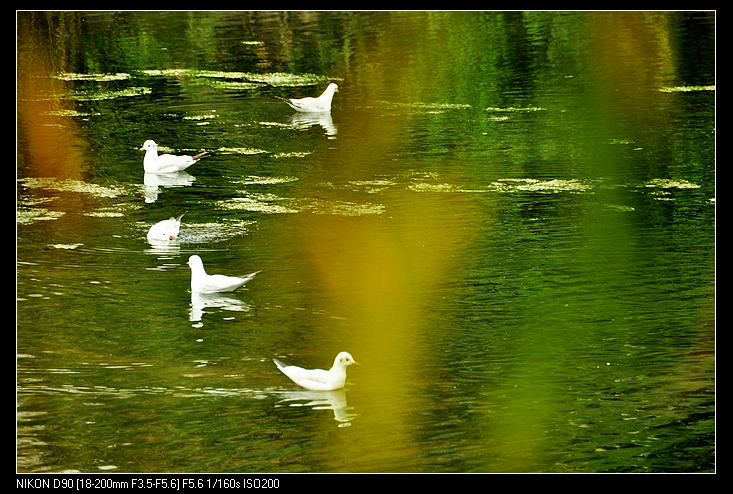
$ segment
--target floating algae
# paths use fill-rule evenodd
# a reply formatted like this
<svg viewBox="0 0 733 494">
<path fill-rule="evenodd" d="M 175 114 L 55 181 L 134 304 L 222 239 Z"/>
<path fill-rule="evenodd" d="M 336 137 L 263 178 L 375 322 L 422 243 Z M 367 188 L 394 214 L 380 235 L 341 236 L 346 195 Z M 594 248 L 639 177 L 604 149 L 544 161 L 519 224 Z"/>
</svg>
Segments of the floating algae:
<svg viewBox="0 0 733 494">
<path fill-rule="evenodd" d="M 48 116 L 63 117 L 82 117 L 97 116 L 102 114 L 95 112 L 81 112 L 76 110 L 66 109 L 58 110 L 44 112 L 43 114 Z"/>
<path fill-rule="evenodd" d="M 213 80 L 209 82 L 210 86 L 215 88 L 233 90 L 252 90 L 261 88 L 262 84 L 256 82 L 242 81 L 233 81 L 227 80 L 221 81 L 217 80 Z"/>
<path fill-rule="evenodd" d="M 378 214 L 382 214 L 385 210 L 385 206 L 380 204 L 364 203 L 356 203 L 348 201 L 329 201 L 317 199 L 305 200 L 302 208 L 316 214 L 327 214 L 339 216 L 358 216 Z"/>
<path fill-rule="evenodd" d="M 253 212 L 259 212 L 269 214 L 289 214 L 301 212 L 291 206 L 293 201 L 287 198 L 282 198 L 273 194 L 249 193 L 244 191 L 244 197 L 237 197 L 225 200 L 217 201 L 216 204 L 220 208 L 228 210 L 243 210 Z"/>
<path fill-rule="evenodd" d="M 120 187 L 108 186 L 104 186 L 71 179 L 58 180 L 58 179 L 46 177 L 30 177 L 26 178 L 18 179 L 19 184 L 30 189 L 37 188 L 67 192 L 75 192 L 87 194 L 98 197 L 113 198 L 118 197 L 125 194 L 125 190 Z"/>
<path fill-rule="evenodd" d="M 215 151 L 219 154 L 231 154 L 250 155 L 268 153 L 268 151 L 256 148 L 240 148 L 220 147 Z"/>
<path fill-rule="evenodd" d="M 298 177 L 292 177 L 288 176 L 282 177 L 270 177 L 250 175 L 245 178 L 241 180 L 235 181 L 235 183 L 246 185 L 269 185 L 287 183 L 298 181 Z"/>
<path fill-rule="evenodd" d="M 69 99 L 80 101 L 96 101 L 112 99 L 123 97 L 130 97 L 146 95 L 152 93 L 152 89 L 147 87 L 132 87 L 115 91 L 104 91 L 100 92 L 90 91 L 85 91 L 76 93 L 70 96 Z"/>
<path fill-rule="evenodd" d="M 667 87 L 663 87 L 656 89 L 660 92 L 668 93 L 681 92 L 686 92 L 709 91 L 715 91 L 715 85 L 708 85 L 704 86 L 681 86 Z"/>
<path fill-rule="evenodd" d="M 26 225 L 38 221 L 56 220 L 66 213 L 59 211 L 52 211 L 45 208 L 31 208 L 19 207 L 16 212 L 16 219 L 17 223 Z"/>
<path fill-rule="evenodd" d="M 573 179 L 568 180 L 556 179 L 544 181 L 536 179 L 522 178 L 524 179 L 501 179 L 493 182 L 489 185 L 489 189 L 498 192 L 528 192 L 551 193 L 567 192 L 576 193 L 585 192 L 591 190 L 590 186 Z"/>
<path fill-rule="evenodd" d="M 272 156 L 275 158 L 302 158 L 311 154 L 313 153 L 311 152 L 299 152 L 295 151 L 297 152 L 283 152 L 277 153 Z"/>
<path fill-rule="evenodd" d="M 58 249 L 69 250 L 73 250 L 85 244 L 79 243 L 75 243 L 73 244 L 51 244 L 48 246 Z"/>
<path fill-rule="evenodd" d="M 93 73 L 88 74 L 80 73 L 67 73 L 63 72 L 52 76 L 53 78 L 68 81 L 87 81 L 104 82 L 126 80 L 130 78 L 130 74 L 126 73 L 103 74 Z"/>
<path fill-rule="evenodd" d="M 484 110 L 490 112 L 509 113 L 526 113 L 540 111 L 545 111 L 547 108 L 539 107 L 530 106 L 526 107 L 488 107 Z"/>
<path fill-rule="evenodd" d="M 245 83 L 258 83 L 278 87 L 311 86 L 329 81 L 331 78 L 324 76 L 310 73 L 300 74 L 296 74 L 280 72 L 270 73 L 234 72 L 222 71 L 215 71 L 188 69 L 155 69 L 141 71 L 142 74 L 150 76 L 179 77 L 204 78 L 225 79 L 240 79 Z M 241 88 L 246 89 L 251 89 L 257 86 L 242 85 Z M 232 86 L 223 85 L 224 88 L 236 88 Z"/>
<path fill-rule="evenodd" d="M 217 116 L 213 113 L 209 113 L 207 114 L 201 114 L 187 115 L 182 117 L 184 121 L 185 120 L 198 121 L 215 119 Z"/>
<path fill-rule="evenodd" d="M 663 179 L 653 179 L 646 182 L 645 187 L 651 188 L 672 189 L 696 189 L 700 188 L 700 185 L 685 180 Z"/>
</svg>

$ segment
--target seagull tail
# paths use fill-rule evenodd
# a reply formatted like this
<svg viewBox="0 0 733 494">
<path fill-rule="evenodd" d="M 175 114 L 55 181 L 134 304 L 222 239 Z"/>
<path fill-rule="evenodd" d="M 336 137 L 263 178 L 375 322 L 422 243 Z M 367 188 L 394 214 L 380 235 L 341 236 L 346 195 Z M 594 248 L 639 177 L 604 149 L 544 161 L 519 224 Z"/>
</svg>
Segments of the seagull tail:
<svg viewBox="0 0 733 494">
<path fill-rule="evenodd" d="M 244 278 L 245 279 L 245 283 L 249 281 L 253 278 L 258 274 L 262 272 L 262 270 L 258 270 L 258 271 L 241 276 L 240 278 Z"/>
<path fill-rule="evenodd" d="M 291 99 L 286 98 L 276 95 L 274 95 L 274 97 L 280 100 L 285 102 L 287 104 L 292 108 L 297 110 L 298 109 L 296 105 L 294 105 Z"/>
<path fill-rule="evenodd" d="M 277 359 L 273 359 L 273 361 L 277 367 L 281 370 L 286 366 L 283 362 Z"/>
</svg>

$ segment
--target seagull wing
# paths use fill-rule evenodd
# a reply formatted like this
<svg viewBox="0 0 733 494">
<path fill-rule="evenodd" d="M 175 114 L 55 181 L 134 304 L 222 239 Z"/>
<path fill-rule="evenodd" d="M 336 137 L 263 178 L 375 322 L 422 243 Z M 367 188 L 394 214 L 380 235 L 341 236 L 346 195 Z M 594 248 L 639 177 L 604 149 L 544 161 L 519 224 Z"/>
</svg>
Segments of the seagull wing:
<svg viewBox="0 0 733 494">
<path fill-rule="evenodd" d="M 296 366 L 288 366 L 276 359 L 274 361 L 280 371 L 297 384 L 309 390 L 328 390 L 333 389 L 332 378 L 330 372 L 322 369 L 306 369 Z"/>
</svg>

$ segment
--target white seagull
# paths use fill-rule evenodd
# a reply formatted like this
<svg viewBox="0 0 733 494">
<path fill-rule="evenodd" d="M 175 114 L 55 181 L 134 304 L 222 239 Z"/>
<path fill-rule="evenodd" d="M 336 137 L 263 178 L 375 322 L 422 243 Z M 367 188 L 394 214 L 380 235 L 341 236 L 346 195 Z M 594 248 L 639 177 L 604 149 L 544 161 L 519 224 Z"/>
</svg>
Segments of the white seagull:
<svg viewBox="0 0 733 494">
<path fill-rule="evenodd" d="M 241 277 L 228 276 L 219 274 L 211 275 L 207 274 L 205 270 L 200 256 L 196 255 L 189 256 L 188 264 L 191 270 L 191 289 L 192 293 L 208 293 L 231 292 L 242 286 L 256 276 L 260 271 L 254 272 Z"/>
<path fill-rule="evenodd" d="M 172 241 L 177 239 L 179 232 L 181 223 L 181 219 L 185 213 L 176 218 L 172 217 L 169 219 L 161 221 L 151 226 L 147 234 L 147 238 L 150 243 Z"/>
<path fill-rule="evenodd" d="M 152 140 L 146 140 L 143 145 L 139 150 L 146 152 L 143 161 L 145 173 L 163 174 L 179 172 L 191 166 L 208 153 L 206 151 L 193 156 L 185 155 L 178 155 L 166 154 L 158 155 L 158 148 L 156 143 Z"/>
<path fill-rule="evenodd" d="M 294 98 L 279 98 L 282 99 L 295 110 L 301 112 L 330 112 L 331 108 L 332 99 L 335 92 L 338 92 L 338 86 L 334 83 L 330 83 L 328 86 L 318 98 L 308 97 L 298 99 Z"/>
<path fill-rule="evenodd" d="M 288 366 L 275 358 L 273 361 L 280 371 L 301 387 L 305 388 L 312 391 L 330 391 L 343 388 L 346 380 L 346 368 L 353 364 L 359 365 L 348 352 L 341 352 L 336 357 L 332 366 L 329 370 L 317 369 L 306 369 L 296 366 Z"/>
</svg>

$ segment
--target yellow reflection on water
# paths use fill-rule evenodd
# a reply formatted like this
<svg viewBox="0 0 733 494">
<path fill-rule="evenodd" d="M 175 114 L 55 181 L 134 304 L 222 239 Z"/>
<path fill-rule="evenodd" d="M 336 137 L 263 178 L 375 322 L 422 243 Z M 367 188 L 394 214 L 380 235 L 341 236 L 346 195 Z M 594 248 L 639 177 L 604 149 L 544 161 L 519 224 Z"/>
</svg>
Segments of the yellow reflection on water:
<svg viewBox="0 0 733 494">
<path fill-rule="evenodd" d="M 32 167 L 34 176 L 51 176 L 63 179 L 68 178 L 77 179 L 81 178 L 82 163 L 86 150 L 86 143 L 79 138 L 76 124 L 72 117 L 61 118 L 57 116 L 73 109 L 68 106 L 74 104 L 65 98 L 69 91 L 64 82 L 51 77 L 53 70 L 50 58 L 50 47 L 40 37 L 37 30 L 30 27 L 30 16 L 34 13 L 24 13 L 26 20 L 18 23 L 18 39 L 22 41 L 18 54 L 17 73 L 17 95 L 18 133 L 27 145 L 18 150 L 18 165 Z"/>
<path fill-rule="evenodd" d="M 327 328 L 323 327 L 307 346 L 318 351 L 349 351 L 362 366 L 349 368 L 349 381 L 355 384 L 347 392 L 349 404 L 356 407 L 356 426 L 350 428 L 349 444 L 344 444 L 344 451 L 350 451 L 347 469 L 353 471 L 368 470 L 376 465 L 409 465 L 422 448 L 415 436 L 415 405 L 425 401 L 414 378 L 433 356 L 425 355 L 425 329 L 431 324 L 426 307 L 440 301 L 439 284 L 449 273 L 477 228 L 468 211 L 474 200 L 467 195 L 416 192 L 400 185 L 374 197 L 384 206 L 377 214 L 346 216 L 335 214 L 300 214 L 297 240 L 307 258 L 306 262 L 313 277 L 311 289 L 326 304 L 325 311 L 339 317 Z M 339 127 L 347 130 L 329 147 L 331 170 L 316 170 L 299 184 L 331 182 L 334 187 L 318 193 L 324 203 L 336 204 L 359 200 L 342 184 L 357 177 L 367 180 L 377 180 L 386 160 L 390 160 L 387 169 L 394 171 L 390 156 L 400 143 L 400 130 L 409 116 L 384 119 L 365 118 L 362 110 L 343 108 L 334 117 Z M 335 456 L 331 464 L 322 466 L 326 472 L 344 469 L 343 459 Z M 360 415 L 358 403 L 379 403 Z M 374 430 L 382 430 L 385 434 L 374 434 Z"/>
</svg>

